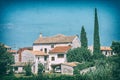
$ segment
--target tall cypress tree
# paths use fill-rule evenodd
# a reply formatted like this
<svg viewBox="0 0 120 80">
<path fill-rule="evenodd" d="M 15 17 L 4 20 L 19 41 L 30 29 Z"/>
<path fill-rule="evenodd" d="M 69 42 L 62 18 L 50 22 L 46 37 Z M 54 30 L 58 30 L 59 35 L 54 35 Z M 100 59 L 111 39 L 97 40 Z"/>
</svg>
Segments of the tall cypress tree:
<svg viewBox="0 0 120 80">
<path fill-rule="evenodd" d="M 100 53 L 100 44 L 99 31 L 99 26 L 97 13 L 97 9 L 95 7 L 95 13 L 94 26 L 94 40 L 93 53 Z"/>
<path fill-rule="evenodd" d="M 82 26 L 80 38 L 82 39 L 80 39 L 81 41 L 81 47 L 87 48 L 88 46 L 87 38 L 86 33 L 84 27 L 85 26 Z"/>
</svg>

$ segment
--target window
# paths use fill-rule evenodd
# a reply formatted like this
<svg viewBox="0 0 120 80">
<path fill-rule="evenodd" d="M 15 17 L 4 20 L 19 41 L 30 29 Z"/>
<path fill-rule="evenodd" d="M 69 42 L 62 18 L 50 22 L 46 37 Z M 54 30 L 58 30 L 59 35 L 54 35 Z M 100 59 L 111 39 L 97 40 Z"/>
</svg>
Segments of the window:
<svg viewBox="0 0 120 80">
<path fill-rule="evenodd" d="M 113 55 L 113 52 L 111 50 L 111 55 Z"/>
<path fill-rule="evenodd" d="M 46 49 L 45 47 L 44 52 L 47 53 L 47 48 Z"/>
<path fill-rule="evenodd" d="M 58 58 L 64 58 L 64 54 L 58 54 Z"/>
<path fill-rule="evenodd" d="M 39 61 L 39 56 L 38 59 Z"/>
<path fill-rule="evenodd" d="M 44 61 L 47 61 L 47 56 L 44 56 Z"/>
<path fill-rule="evenodd" d="M 55 61 L 55 57 L 51 57 L 51 61 Z"/>
<path fill-rule="evenodd" d="M 105 51 L 105 55 L 107 55 L 107 51 Z"/>
<path fill-rule="evenodd" d="M 51 48 L 54 48 L 54 44 L 53 45 L 52 43 Z"/>
<path fill-rule="evenodd" d="M 40 49 L 40 51 L 43 51 L 43 49 Z"/>
</svg>

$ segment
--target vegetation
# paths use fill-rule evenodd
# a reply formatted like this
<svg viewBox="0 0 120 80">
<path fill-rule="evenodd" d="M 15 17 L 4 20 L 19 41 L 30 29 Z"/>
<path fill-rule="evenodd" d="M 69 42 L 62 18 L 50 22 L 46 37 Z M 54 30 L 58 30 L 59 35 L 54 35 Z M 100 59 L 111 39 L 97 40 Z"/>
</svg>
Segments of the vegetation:
<svg viewBox="0 0 120 80">
<path fill-rule="evenodd" d="M 100 52 L 100 44 L 99 31 L 99 27 L 97 14 L 97 9 L 95 7 L 95 13 L 94 26 L 94 40 L 93 53 L 95 54 L 99 54 Z"/>
<path fill-rule="evenodd" d="M 85 26 L 82 26 L 80 38 L 81 43 L 81 47 L 87 48 L 88 47 L 88 43 L 86 33 L 84 27 Z"/>
<path fill-rule="evenodd" d="M 116 53 L 116 55 L 113 60 L 115 64 L 114 68 L 113 69 L 113 80 L 119 80 L 120 78 L 120 41 L 118 42 L 114 42 L 113 40 L 111 47 L 114 53 Z"/>
<path fill-rule="evenodd" d="M 42 63 L 38 64 L 38 75 L 41 75 L 43 72 L 45 68 L 44 67 Z"/>
<path fill-rule="evenodd" d="M 75 62 L 73 61 L 77 62 L 90 61 L 91 59 L 91 54 L 89 50 L 86 48 L 82 47 L 80 48 L 76 48 L 69 51 L 68 50 L 67 57 L 68 62 Z"/>
<path fill-rule="evenodd" d="M 4 75 L 9 74 L 9 73 L 11 70 L 11 64 L 15 63 L 14 62 L 14 60 L 12 54 L 11 55 L 8 51 L 7 53 L 7 50 L 4 46 L 4 44 L 0 43 L 0 75 Z"/>
<path fill-rule="evenodd" d="M 77 48 L 69 50 L 67 54 L 67 61 L 70 62 L 79 62 L 83 64 L 79 64 L 75 67 L 74 68 L 74 75 L 69 75 L 55 74 L 51 73 L 49 74 L 43 73 L 44 69 L 44 66 L 41 64 L 38 65 L 38 74 L 40 75 L 30 75 L 32 74 L 31 69 L 31 64 L 26 65 L 25 69 L 26 73 L 26 76 L 18 77 L 16 77 L 12 75 L 2 77 L 1 80 L 119 80 L 120 78 L 120 42 L 114 42 L 113 40 L 111 47 L 114 53 L 116 53 L 116 55 L 115 56 L 105 57 L 100 51 L 100 46 L 99 31 L 99 27 L 97 15 L 97 10 L 95 7 L 95 15 L 94 32 L 94 48 L 93 55 L 91 55 L 91 53 L 87 48 L 87 40 L 86 33 L 84 27 L 82 27 L 81 34 L 81 43 L 82 47 L 81 48 Z M 13 62 L 12 57 L 7 51 L 2 43 L 0 43 L 0 76 L 7 73 L 8 70 L 10 74 L 14 73 L 9 69 L 11 69 L 10 66 Z M 82 70 L 90 67 L 95 67 L 95 70 L 91 70 L 87 72 L 84 74 L 80 74 L 80 70 Z M 57 66 L 53 66 L 54 69 Z"/>
<path fill-rule="evenodd" d="M 31 65 L 29 61 L 28 65 L 27 63 L 25 67 L 25 72 L 26 76 L 28 76 L 32 75 Z"/>
</svg>

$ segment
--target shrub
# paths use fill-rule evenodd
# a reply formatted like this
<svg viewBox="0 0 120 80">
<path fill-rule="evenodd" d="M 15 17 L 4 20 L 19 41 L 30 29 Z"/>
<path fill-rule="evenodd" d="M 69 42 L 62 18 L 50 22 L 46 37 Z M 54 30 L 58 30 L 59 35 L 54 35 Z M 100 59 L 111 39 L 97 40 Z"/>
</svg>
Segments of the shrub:
<svg viewBox="0 0 120 80">
<path fill-rule="evenodd" d="M 26 76 L 30 76 L 32 73 L 31 68 L 31 64 L 29 63 L 25 66 L 25 70 Z"/>
</svg>

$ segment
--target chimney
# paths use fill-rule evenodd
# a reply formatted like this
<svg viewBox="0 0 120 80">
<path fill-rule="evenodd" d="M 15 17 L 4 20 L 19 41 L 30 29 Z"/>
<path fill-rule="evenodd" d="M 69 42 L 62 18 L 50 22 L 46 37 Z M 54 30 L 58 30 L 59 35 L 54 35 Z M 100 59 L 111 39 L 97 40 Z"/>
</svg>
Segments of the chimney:
<svg viewBox="0 0 120 80">
<path fill-rule="evenodd" d="M 40 38 L 42 38 L 42 33 L 40 33 Z"/>
</svg>

